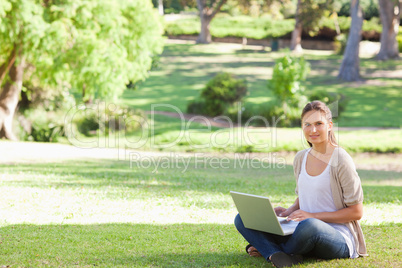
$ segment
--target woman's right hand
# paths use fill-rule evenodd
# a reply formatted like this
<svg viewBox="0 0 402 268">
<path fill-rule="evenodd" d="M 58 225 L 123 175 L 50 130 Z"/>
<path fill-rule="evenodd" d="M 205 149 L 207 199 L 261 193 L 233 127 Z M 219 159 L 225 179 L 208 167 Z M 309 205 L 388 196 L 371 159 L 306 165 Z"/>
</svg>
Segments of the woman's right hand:
<svg viewBox="0 0 402 268">
<path fill-rule="evenodd" d="M 274 210 L 277 216 L 284 217 L 286 217 L 290 215 L 291 213 L 291 211 L 288 211 L 290 210 L 282 207 L 275 207 Z"/>
</svg>

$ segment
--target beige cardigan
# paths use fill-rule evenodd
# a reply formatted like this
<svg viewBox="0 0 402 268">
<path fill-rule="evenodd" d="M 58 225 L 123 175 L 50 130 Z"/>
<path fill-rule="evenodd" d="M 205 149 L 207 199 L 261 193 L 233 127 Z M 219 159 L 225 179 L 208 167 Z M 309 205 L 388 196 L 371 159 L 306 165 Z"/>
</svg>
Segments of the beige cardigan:
<svg viewBox="0 0 402 268">
<path fill-rule="evenodd" d="M 332 194 L 335 206 L 338 210 L 353 205 L 358 204 L 363 202 L 363 193 L 360 179 L 358 175 L 353 161 L 349 154 L 344 149 L 337 147 L 333 153 L 330 165 L 330 182 Z M 358 221 L 347 222 L 346 225 L 354 237 L 357 253 L 361 256 L 368 256 L 363 233 Z M 296 154 L 293 165 L 294 167 L 294 172 L 297 183 L 301 168 L 303 158 L 308 149 L 300 151 Z M 296 194 L 298 194 L 298 188 L 296 185 Z"/>
</svg>

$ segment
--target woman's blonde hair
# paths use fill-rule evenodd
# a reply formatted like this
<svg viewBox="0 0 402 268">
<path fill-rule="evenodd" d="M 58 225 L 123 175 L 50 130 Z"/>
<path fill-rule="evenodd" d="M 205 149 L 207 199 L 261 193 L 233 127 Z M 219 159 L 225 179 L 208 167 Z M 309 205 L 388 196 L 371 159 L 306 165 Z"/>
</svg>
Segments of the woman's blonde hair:
<svg viewBox="0 0 402 268">
<path fill-rule="evenodd" d="M 302 112 L 301 117 L 301 121 L 307 112 L 313 111 L 318 111 L 324 114 L 328 122 L 332 122 L 332 113 L 331 111 L 326 104 L 320 101 L 316 100 L 309 103 L 305 106 Z M 333 146 L 338 146 L 333 130 L 329 130 L 328 133 L 328 137 L 330 144 L 335 145 Z M 311 147 L 313 147 L 311 143 L 307 141 L 310 146 Z"/>
</svg>

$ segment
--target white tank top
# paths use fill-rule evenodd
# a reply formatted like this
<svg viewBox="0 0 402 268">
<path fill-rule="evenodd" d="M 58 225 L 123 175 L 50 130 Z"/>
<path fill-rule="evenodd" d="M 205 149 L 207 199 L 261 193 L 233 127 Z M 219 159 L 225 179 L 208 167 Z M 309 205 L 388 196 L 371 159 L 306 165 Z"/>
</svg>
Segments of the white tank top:
<svg viewBox="0 0 402 268">
<path fill-rule="evenodd" d="M 310 176 L 306 170 L 306 166 L 307 156 L 311 150 L 311 147 L 305 155 L 302 163 L 302 167 L 299 176 L 298 183 L 299 203 L 300 209 L 310 213 L 327 212 L 332 212 L 337 210 L 333 200 L 330 184 L 330 164 L 328 164 L 324 171 L 320 174 L 316 176 Z M 343 224 L 331 223 L 327 223 L 340 232 L 345 239 L 349 249 L 350 254 L 350 258 L 357 258 L 358 255 L 355 249 L 355 245 L 353 237 L 349 229 Z"/>
</svg>

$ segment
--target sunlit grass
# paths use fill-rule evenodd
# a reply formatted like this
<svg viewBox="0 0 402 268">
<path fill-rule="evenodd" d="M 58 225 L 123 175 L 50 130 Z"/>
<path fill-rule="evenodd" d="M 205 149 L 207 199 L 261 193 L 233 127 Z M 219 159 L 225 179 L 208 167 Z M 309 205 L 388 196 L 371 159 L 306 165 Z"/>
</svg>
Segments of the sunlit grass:
<svg viewBox="0 0 402 268">
<path fill-rule="evenodd" d="M 3 248 L 0 258 L 0 265 L 43 267 L 48 266 L 61 266 L 142 267 L 160 266 L 167 267 L 204 267 L 209 265 L 223 267 L 270 266 L 261 259 L 248 258 L 244 251 L 245 242 L 232 225 L 233 218 L 237 213 L 229 194 L 231 190 L 270 196 L 275 205 L 289 206 L 295 199 L 294 189 L 295 183 L 291 166 L 263 162 L 244 155 L 237 158 L 170 155 L 164 158 L 144 154 L 135 161 L 99 160 L 67 160 L 55 163 L 32 160 L 28 163 L 1 165 L 0 202 L 1 206 L 0 237 Z M 381 266 L 391 263 L 396 265 L 400 262 L 398 245 L 390 242 L 384 235 L 392 235 L 397 241 L 401 234 L 398 230 L 402 223 L 401 184 L 402 178 L 401 173 L 393 172 L 360 170 L 365 196 L 365 214 L 362 221 L 371 257 L 357 260 L 341 260 L 321 262 L 311 259 L 302 267 L 332 267 L 338 265 L 352 267 L 369 267 L 377 264 Z M 387 261 L 376 258 L 384 247 L 388 248 Z"/>
<path fill-rule="evenodd" d="M 295 184 L 290 160 L 284 158 L 284 162 L 262 162 L 261 155 L 222 155 L 186 154 L 133 152 L 139 157 L 118 161 L 116 157 L 116 150 L 103 151 L 99 150 L 91 154 L 99 159 L 82 158 L 91 151 L 58 144 L 27 144 L 9 143 L 2 142 L 2 148 L 18 153 L 21 157 L 8 158 L 8 164 L 0 164 L 0 202 L 1 206 L 0 237 L 2 248 L 0 255 L 0 265 L 15 267 L 86 267 L 95 265 L 102 267 L 254 267 L 271 266 L 262 259 L 249 258 L 243 250 L 246 243 L 233 227 L 233 219 L 237 212 L 229 194 L 231 190 L 270 196 L 275 205 L 289 206 L 296 197 L 294 192 Z M 400 172 L 359 170 L 365 195 L 365 213 L 362 223 L 371 257 L 354 260 L 335 260 L 322 263 L 310 258 L 302 267 L 325 267 L 344 266 L 351 267 L 400 266 L 400 248 L 398 242 L 401 238 L 400 228 L 402 223 L 401 185 L 402 177 Z"/>
</svg>

